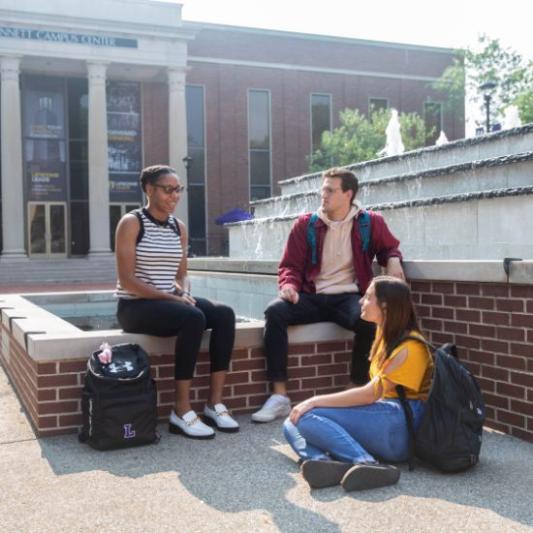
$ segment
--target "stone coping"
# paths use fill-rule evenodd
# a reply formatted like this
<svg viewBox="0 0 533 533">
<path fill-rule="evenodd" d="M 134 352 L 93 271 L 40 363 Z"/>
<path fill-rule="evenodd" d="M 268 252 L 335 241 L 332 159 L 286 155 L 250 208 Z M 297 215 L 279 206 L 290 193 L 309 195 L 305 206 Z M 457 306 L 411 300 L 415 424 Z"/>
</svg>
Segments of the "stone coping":
<svg viewBox="0 0 533 533">
<path fill-rule="evenodd" d="M 514 261 L 510 264 L 509 276 L 505 273 L 503 259 L 501 260 L 417 260 L 404 262 L 404 268 L 408 279 L 425 280 L 494 283 L 504 283 L 533 285 L 533 260 Z M 251 261 L 221 257 L 190 258 L 188 264 L 190 272 L 199 271 L 207 271 L 214 272 L 218 275 L 229 273 L 264 274 L 277 275 L 278 261 Z M 379 273 L 380 269 L 378 265 L 374 264 L 375 275 Z"/>
<path fill-rule="evenodd" d="M 87 358 L 104 340 L 112 344 L 126 343 L 130 342 L 139 344 L 149 353 L 169 354 L 174 352 L 175 337 L 164 338 L 146 335 L 125 333 L 118 329 L 112 330 L 103 330 L 83 331 L 31 302 L 21 295 L 0 295 L 0 309 L 2 323 L 12 334 L 16 341 L 20 343 L 35 362 L 55 361 Z M 352 334 L 332 323 L 317 324 L 291 327 L 289 334 L 289 343 L 308 343 L 335 340 L 351 340 Z M 237 324 L 235 349 L 262 345 L 263 321 L 251 321 Z M 207 351 L 209 343 L 209 330 L 202 339 L 201 351 Z M 66 298 L 77 296 L 84 293 L 63 293 Z M 114 291 L 102 291 L 107 297 Z"/>
</svg>

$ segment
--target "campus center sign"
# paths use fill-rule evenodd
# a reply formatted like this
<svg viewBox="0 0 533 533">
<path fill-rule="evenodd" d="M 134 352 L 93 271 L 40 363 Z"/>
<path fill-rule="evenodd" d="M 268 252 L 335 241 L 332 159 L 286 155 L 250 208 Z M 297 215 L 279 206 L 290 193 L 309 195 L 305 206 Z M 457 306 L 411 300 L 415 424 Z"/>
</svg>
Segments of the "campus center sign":
<svg viewBox="0 0 533 533">
<path fill-rule="evenodd" d="M 138 48 L 138 43 L 136 39 L 94 35 L 88 34 L 79 34 L 57 31 L 38 30 L 34 29 L 7 27 L 0 27 L 0 37 L 51 42 L 56 43 L 77 44 L 94 46 L 109 47 Z"/>
</svg>

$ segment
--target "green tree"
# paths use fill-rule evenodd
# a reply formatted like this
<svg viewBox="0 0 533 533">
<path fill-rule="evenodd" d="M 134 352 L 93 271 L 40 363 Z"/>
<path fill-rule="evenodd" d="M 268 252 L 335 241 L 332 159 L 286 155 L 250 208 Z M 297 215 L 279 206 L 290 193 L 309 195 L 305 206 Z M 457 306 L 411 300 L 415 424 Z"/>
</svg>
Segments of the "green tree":
<svg viewBox="0 0 533 533">
<path fill-rule="evenodd" d="M 327 131 L 322 134 L 321 148 L 311 155 L 310 162 L 310 171 L 318 171 L 330 166 L 343 166 L 376 158 L 385 145 L 386 141 L 385 131 L 390 118 L 390 110 L 386 109 L 378 110 L 371 110 L 369 117 L 364 116 L 358 109 L 346 109 L 339 114 L 341 125 L 331 132 Z M 435 134 L 434 128 L 430 131 L 426 130 L 423 119 L 415 113 L 400 113 L 399 118 L 404 146 L 408 151 L 425 145 Z"/>
<path fill-rule="evenodd" d="M 524 60 L 520 54 L 511 48 L 503 46 L 498 39 L 494 39 L 486 35 L 481 35 L 478 39 L 478 50 L 469 49 L 463 50 L 458 50 L 453 64 L 446 69 L 440 79 L 433 84 L 434 88 L 446 94 L 448 105 L 452 106 L 464 98 L 465 90 L 470 101 L 479 106 L 481 112 L 484 108 L 483 96 L 479 86 L 487 82 L 493 82 L 495 86 L 491 93 L 491 107 L 493 120 L 500 120 L 506 107 L 512 104 L 519 106 L 521 118 L 523 122 L 531 120 L 530 115 L 523 110 L 527 108 L 527 98 L 521 96 L 531 91 L 533 80 L 533 62 Z"/>
<path fill-rule="evenodd" d="M 522 123 L 533 123 L 533 90 L 520 94 L 516 97 L 515 103 L 519 109 L 520 117 Z"/>
</svg>

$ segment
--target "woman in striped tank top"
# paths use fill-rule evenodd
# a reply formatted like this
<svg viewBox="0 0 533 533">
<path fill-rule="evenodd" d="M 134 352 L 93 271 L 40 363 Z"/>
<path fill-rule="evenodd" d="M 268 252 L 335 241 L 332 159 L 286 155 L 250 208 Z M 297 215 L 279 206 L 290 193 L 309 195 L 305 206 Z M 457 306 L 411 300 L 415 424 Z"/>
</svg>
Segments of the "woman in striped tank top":
<svg viewBox="0 0 533 533">
<path fill-rule="evenodd" d="M 116 294 L 118 298 L 117 318 L 124 331 L 164 337 L 176 336 L 175 355 L 175 373 L 176 401 L 169 422 L 169 431 L 198 439 L 207 439 L 216 436 L 211 426 L 221 431 L 234 432 L 239 430 L 239 425 L 230 415 L 222 402 L 222 394 L 235 338 L 235 315 L 230 307 L 201 298 L 194 298 L 188 291 L 186 282 L 187 270 L 187 232 L 184 224 L 172 215 L 184 189 L 179 180 L 175 170 L 166 166 L 156 165 L 143 169 L 140 179 L 142 188 L 147 198 L 146 206 L 123 217 L 117 226 L 116 239 L 116 254 L 118 278 Z M 209 352 L 211 361 L 210 394 L 204 409 L 202 422 L 190 406 L 190 387 L 204 329 L 211 329 Z"/>
</svg>

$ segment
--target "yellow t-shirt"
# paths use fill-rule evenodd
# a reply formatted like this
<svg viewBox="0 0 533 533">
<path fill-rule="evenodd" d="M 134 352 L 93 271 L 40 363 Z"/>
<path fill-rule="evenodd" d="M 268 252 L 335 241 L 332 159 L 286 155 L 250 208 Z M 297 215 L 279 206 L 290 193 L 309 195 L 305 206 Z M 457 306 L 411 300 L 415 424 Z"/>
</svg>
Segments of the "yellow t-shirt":
<svg viewBox="0 0 533 533">
<path fill-rule="evenodd" d="M 433 364 L 432 358 L 428 348 L 423 344 L 413 340 L 408 339 L 396 347 L 389 358 L 379 367 L 377 358 L 371 359 L 370 370 L 370 378 L 371 380 L 377 376 L 379 379 L 378 383 L 385 378 L 390 381 L 398 385 L 403 385 L 405 389 L 407 398 L 412 399 L 427 400 L 431 383 Z M 407 356 L 401 364 L 395 364 L 395 358 L 407 347 Z M 382 398 L 398 398 L 397 392 L 393 389 L 384 394 Z M 408 334 L 422 338 L 419 333 L 413 331 Z"/>
</svg>

